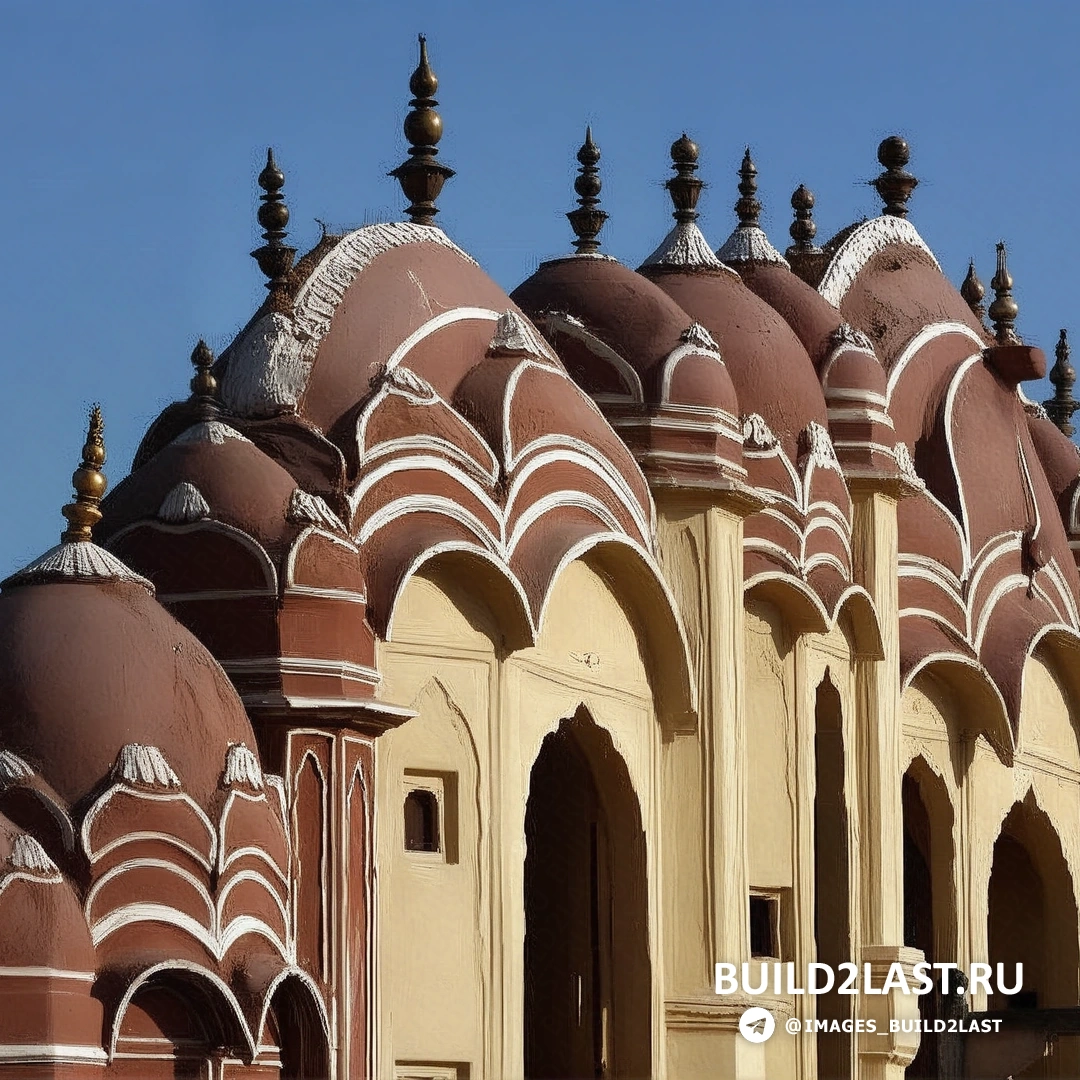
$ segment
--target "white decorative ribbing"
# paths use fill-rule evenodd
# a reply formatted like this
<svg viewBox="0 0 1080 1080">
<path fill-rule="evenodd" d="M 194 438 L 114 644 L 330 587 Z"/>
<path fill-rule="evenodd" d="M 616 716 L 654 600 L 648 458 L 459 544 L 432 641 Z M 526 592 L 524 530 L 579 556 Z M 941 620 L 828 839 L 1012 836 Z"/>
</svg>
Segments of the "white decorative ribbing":
<svg viewBox="0 0 1080 1080">
<path fill-rule="evenodd" d="M 781 265 L 790 268 L 788 261 L 770 242 L 764 230 L 757 226 L 738 226 L 719 249 L 717 255 L 722 261 L 729 264 L 742 263 L 764 263 Z"/>
<path fill-rule="evenodd" d="M 641 264 L 641 268 L 656 266 L 664 266 L 692 268 L 696 267 L 722 270 L 736 274 L 718 258 L 695 222 L 677 223 L 647 259 Z"/>
<path fill-rule="evenodd" d="M 489 356 L 510 355 L 514 356 L 525 355 L 543 358 L 554 359 L 550 346 L 530 323 L 514 310 L 508 310 L 500 314 L 487 352 Z"/>
<path fill-rule="evenodd" d="M 5 786 L 33 777 L 35 771 L 21 757 L 8 750 L 0 750 L 0 785 Z"/>
<path fill-rule="evenodd" d="M 707 329 L 699 323 L 695 322 L 680 333 L 680 341 L 685 344 L 711 352 L 719 353 L 719 346 Z"/>
<path fill-rule="evenodd" d="M 20 833 L 14 840 L 8 862 L 12 868 L 34 874 L 49 875 L 58 875 L 58 868 L 42 846 L 34 837 L 27 833 Z"/>
<path fill-rule="evenodd" d="M 842 322 L 830 335 L 829 342 L 832 349 L 846 348 L 866 352 L 876 357 L 873 341 L 865 333 L 846 322 Z"/>
<path fill-rule="evenodd" d="M 264 415 L 296 406 L 306 386 L 314 358 L 348 287 L 377 256 L 391 249 L 414 243 L 432 243 L 448 248 L 472 265 L 477 265 L 437 227 L 399 223 L 366 226 L 341 238 L 327 253 L 297 292 L 291 315 L 276 312 L 263 316 L 229 347 L 221 389 L 224 405 L 242 415 Z"/>
<path fill-rule="evenodd" d="M 940 267 L 932 252 L 909 221 L 895 216 L 887 215 L 867 221 L 855 228 L 839 247 L 833 256 L 818 287 L 819 294 L 838 308 L 857 275 L 875 254 L 892 244 L 903 244 L 917 249 L 924 253 L 940 272 Z"/>
<path fill-rule="evenodd" d="M 753 449 L 767 450 L 777 445 L 778 441 L 765 420 L 760 414 L 752 413 L 743 418 L 742 429 L 744 444 Z"/>
<path fill-rule="evenodd" d="M 122 780 L 128 783 L 160 788 L 180 788 L 180 779 L 166 760 L 161 750 L 154 746 L 131 743 L 121 747 L 113 772 L 114 778 Z"/>
<path fill-rule="evenodd" d="M 229 745 L 226 756 L 222 782 L 226 787 L 245 786 L 260 792 L 265 785 L 260 764 L 255 754 L 244 743 Z"/>
<path fill-rule="evenodd" d="M 375 376 L 369 381 L 373 390 L 385 386 L 419 404 L 429 404 L 438 399 L 438 393 L 430 383 L 411 369 L 399 363 L 391 367 L 381 366 Z"/>
<path fill-rule="evenodd" d="M 1040 419 L 1049 420 L 1049 415 L 1043 405 L 1035 402 L 1027 401 L 1022 401 L 1023 407 L 1026 414 Z"/>
<path fill-rule="evenodd" d="M 182 445 L 193 443 L 206 442 L 216 445 L 221 445 L 230 439 L 235 439 L 245 443 L 250 441 L 238 431 L 226 423 L 214 420 L 200 422 L 187 429 L 173 440 L 174 444 Z"/>
<path fill-rule="evenodd" d="M 917 472 L 910 450 L 905 443 L 898 442 L 894 449 L 894 454 L 900 474 L 906 479 L 921 485 L 922 481 Z"/>
<path fill-rule="evenodd" d="M 578 329 L 585 329 L 585 324 L 581 319 L 569 313 L 555 310 L 542 312 L 537 318 L 545 325 L 552 322 L 556 324 L 563 323 Z"/>
<path fill-rule="evenodd" d="M 293 523 L 314 525 L 347 535 L 347 528 L 322 497 L 307 492 L 297 487 L 291 495 L 287 511 L 287 519 Z"/>
<path fill-rule="evenodd" d="M 45 553 L 37 559 L 5 580 L 2 587 L 61 581 L 123 581 L 138 584 L 154 595 L 155 589 L 151 582 L 134 572 L 115 556 L 92 542 L 81 541 L 60 544 Z"/>
<path fill-rule="evenodd" d="M 166 495 L 158 511 L 158 519 L 171 524 L 187 524 L 210 517 L 210 508 L 206 500 L 196 486 L 187 481 L 176 484 Z"/>
<path fill-rule="evenodd" d="M 843 473 L 827 428 L 812 420 L 804 429 L 799 440 L 800 447 L 799 464 L 805 469 L 811 464 L 821 468 L 828 468 Z"/>
<path fill-rule="evenodd" d="M 306 351 L 315 352 L 310 346 L 310 340 L 320 341 L 329 330 L 331 320 L 346 291 L 358 275 L 378 256 L 391 249 L 415 243 L 433 243 L 451 250 L 473 266 L 478 264 L 450 240 L 439 227 L 398 222 L 366 226 L 344 236 L 327 254 L 298 291 L 294 304 L 294 320 L 299 340 L 309 342 Z"/>
</svg>

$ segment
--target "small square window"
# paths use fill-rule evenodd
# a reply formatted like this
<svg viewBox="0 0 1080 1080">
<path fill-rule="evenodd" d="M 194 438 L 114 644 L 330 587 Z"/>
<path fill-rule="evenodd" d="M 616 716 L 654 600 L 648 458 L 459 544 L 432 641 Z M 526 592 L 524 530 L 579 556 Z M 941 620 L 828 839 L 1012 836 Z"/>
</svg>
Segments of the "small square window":
<svg viewBox="0 0 1080 1080">
<path fill-rule="evenodd" d="M 780 937 L 780 897 L 774 893 L 756 892 L 749 896 L 749 913 L 751 953 L 753 957 L 781 958 Z"/>
<path fill-rule="evenodd" d="M 417 770 L 405 770 L 403 804 L 403 847 L 410 856 L 435 862 L 456 863 L 458 859 L 457 844 L 457 775 L 451 772 L 421 772 Z"/>
</svg>

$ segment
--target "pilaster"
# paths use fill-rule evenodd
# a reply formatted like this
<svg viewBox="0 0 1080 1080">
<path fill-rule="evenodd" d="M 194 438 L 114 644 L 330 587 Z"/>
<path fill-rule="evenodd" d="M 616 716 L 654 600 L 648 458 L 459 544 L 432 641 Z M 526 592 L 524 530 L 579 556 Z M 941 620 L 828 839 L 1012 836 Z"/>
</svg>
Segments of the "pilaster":
<svg viewBox="0 0 1080 1080">
<path fill-rule="evenodd" d="M 860 880 L 860 956 L 851 958 L 861 964 L 869 963 L 877 981 L 883 979 L 891 963 L 900 963 L 907 971 L 923 954 L 903 947 L 903 889 L 902 728 L 899 635 L 897 498 L 904 493 L 902 488 L 869 480 L 851 483 L 853 503 L 852 548 L 855 580 L 868 592 L 876 608 L 881 632 L 883 659 L 860 659 L 857 669 L 857 736 L 855 754 L 858 782 L 861 841 L 858 868 Z M 918 1017 L 917 997 L 895 991 L 883 996 L 860 996 L 860 1015 L 877 1021 L 877 1033 L 858 1036 L 859 1078 L 899 1080 L 918 1049 L 918 1034 L 889 1034 L 889 1020 Z"/>
</svg>

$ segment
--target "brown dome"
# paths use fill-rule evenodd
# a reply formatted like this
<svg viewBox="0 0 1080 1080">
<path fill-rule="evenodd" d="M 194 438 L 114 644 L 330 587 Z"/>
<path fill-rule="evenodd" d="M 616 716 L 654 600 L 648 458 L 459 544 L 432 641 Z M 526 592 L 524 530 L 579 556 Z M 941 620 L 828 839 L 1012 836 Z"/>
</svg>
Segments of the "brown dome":
<svg viewBox="0 0 1080 1080">
<path fill-rule="evenodd" d="M 288 520 L 289 504 L 297 485 L 291 474 L 226 422 L 217 420 L 194 424 L 155 454 L 151 459 L 116 486 L 103 502 L 103 520 L 97 531 L 100 538 L 107 541 L 131 523 L 150 519 L 173 524 L 188 524 L 206 518 L 232 526 L 257 539 L 273 555 L 280 555 L 300 530 Z"/>
<path fill-rule="evenodd" d="M 0 599 L 0 649 L 7 660 L 0 671 L 0 745 L 24 758 L 70 805 L 79 802 L 111 774 L 121 748 L 132 743 L 158 748 L 188 794 L 206 807 L 217 789 L 228 745 L 241 742 L 255 746 L 251 725 L 226 676 L 201 643 L 163 609 L 142 584 L 123 580 L 92 581 L 75 578 L 21 586 L 17 575 L 5 583 Z"/>
<path fill-rule="evenodd" d="M 744 285 L 737 275 L 690 266 L 682 271 L 645 266 L 642 273 L 655 277 L 656 284 L 673 298 L 679 306 L 708 330 L 719 346 L 734 385 L 742 414 L 762 415 L 791 458 L 797 456 L 797 438 L 810 422 L 827 425 L 826 406 L 817 375 L 806 349 L 784 317 Z"/>
<path fill-rule="evenodd" d="M 817 367 L 821 364 L 830 351 L 830 338 L 841 322 L 840 312 L 813 288 L 784 266 L 771 263 L 747 263 L 738 265 L 739 273 L 747 287 L 779 313 L 792 328 Z"/>
<path fill-rule="evenodd" d="M 630 365 L 641 381 L 639 398 L 647 404 L 689 404 L 702 407 L 714 407 L 738 416 L 738 405 L 730 376 L 722 364 L 712 363 L 686 386 L 686 397 L 663 386 L 665 360 L 686 341 L 686 335 L 695 322 L 671 297 L 646 277 L 609 258 L 571 256 L 545 263 L 513 292 L 510 297 L 539 322 L 549 313 L 565 314 L 580 321 L 585 329 Z M 592 393 L 604 393 L 603 373 L 593 373 L 593 367 L 610 368 L 611 362 L 582 346 L 559 351 L 575 379 Z"/>
</svg>

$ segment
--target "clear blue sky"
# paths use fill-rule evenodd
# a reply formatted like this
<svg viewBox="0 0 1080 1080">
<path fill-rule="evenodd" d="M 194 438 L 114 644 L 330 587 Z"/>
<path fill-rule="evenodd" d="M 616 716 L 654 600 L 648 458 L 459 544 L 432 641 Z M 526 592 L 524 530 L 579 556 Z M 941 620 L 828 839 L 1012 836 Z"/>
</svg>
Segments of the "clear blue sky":
<svg viewBox="0 0 1080 1080">
<path fill-rule="evenodd" d="M 919 184 L 910 216 L 953 280 L 961 280 L 971 254 L 988 284 L 996 239 L 1008 240 L 1024 339 L 1052 351 L 1059 326 L 1073 327 L 1080 361 L 1077 179 L 1080 174 L 1080 5 L 1071 2 L 745 3 L 575 2 L 467 4 L 217 2 L 0 2 L 0 197 L 7 259 L 0 296 L 5 404 L 0 430 L 4 522 L 0 534 L 0 575 L 55 544 L 90 402 L 103 402 L 112 482 L 126 474 L 138 439 L 162 406 L 187 394 L 190 349 L 201 335 L 219 352 L 266 294 L 250 250 L 258 244 L 255 178 L 271 143 L 286 174 L 294 244 L 304 250 L 319 236 L 316 216 L 337 227 L 400 216 L 403 200 L 387 172 L 404 158 L 402 124 L 419 31 L 428 35 L 445 127 L 441 156 L 459 173 L 443 190 L 440 224 L 509 291 L 544 258 L 568 251 L 573 158 L 588 120 L 603 152 L 605 250 L 636 266 L 668 228 L 668 145 L 685 128 L 702 146 L 702 226 L 716 245 L 730 232 L 741 148 L 753 145 L 766 226 L 778 248 L 788 245 L 789 193 L 802 181 L 816 193 L 820 240 L 880 205 L 865 181 L 877 174 L 876 145 L 893 130 L 907 135 Z M 1027 387 L 1040 400 L 1049 387 Z"/>
</svg>

